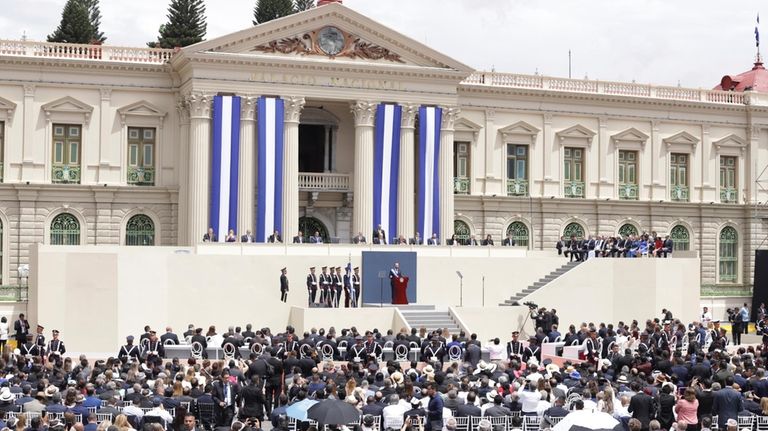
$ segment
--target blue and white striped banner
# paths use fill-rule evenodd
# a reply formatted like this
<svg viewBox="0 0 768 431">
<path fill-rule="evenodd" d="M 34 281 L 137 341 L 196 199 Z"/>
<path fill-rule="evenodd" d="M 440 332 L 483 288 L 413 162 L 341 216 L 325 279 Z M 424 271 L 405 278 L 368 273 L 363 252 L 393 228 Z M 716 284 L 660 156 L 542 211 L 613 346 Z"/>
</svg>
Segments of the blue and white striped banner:
<svg viewBox="0 0 768 431">
<path fill-rule="evenodd" d="M 373 222 L 372 231 L 381 225 L 387 234 L 389 243 L 397 236 L 398 184 L 399 170 L 401 117 L 402 109 L 399 105 L 385 104 L 378 104 L 375 123 L 373 203 Z"/>
<path fill-rule="evenodd" d="M 258 97 L 258 187 L 257 218 L 255 242 L 266 242 L 268 237 L 276 230 L 285 238 L 285 234 L 282 230 L 283 198 L 283 162 L 284 140 L 284 102 L 281 98 L 267 97 Z"/>
<path fill-rule="evenodd" d="M 211 191 L 210 212 L 210 225 L 214 230 L 220 242 L 224 242 L 230 228 L 237 233 L 238 189 L 240 140 L 240 122 L 241 98 L 236 96 L 215 96 L 213 103 L 213 135 Z"/>
<path fill-rule="evenodd" d="M 437 107 L 421 106 L 419 110 L 419 147 L 418 151 L 419 157 L 418 174 L 418 203 L 417 230 L 422 238 L 426 239 L 431 238 L 434 232 L 440 237 L 439 180 L 440 132 L 442 116 L 442 109 Z M 439 238 L 444 244 L 445 238 Z"/>
</svg>

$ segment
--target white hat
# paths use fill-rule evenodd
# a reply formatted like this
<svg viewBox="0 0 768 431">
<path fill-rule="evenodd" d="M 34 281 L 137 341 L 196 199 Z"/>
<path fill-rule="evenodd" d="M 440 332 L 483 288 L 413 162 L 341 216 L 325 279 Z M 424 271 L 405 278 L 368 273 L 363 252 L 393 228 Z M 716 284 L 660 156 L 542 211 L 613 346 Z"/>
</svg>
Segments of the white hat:
<svg viewBox="0 0 768 431">
<path fill-rule="evenodd" d="M 10 392 L 10 390 L 5 389 L 0 392 L 0 401 L 5 402 L 13 401 L 15 399 L 14 395 Z"/>
</svg>

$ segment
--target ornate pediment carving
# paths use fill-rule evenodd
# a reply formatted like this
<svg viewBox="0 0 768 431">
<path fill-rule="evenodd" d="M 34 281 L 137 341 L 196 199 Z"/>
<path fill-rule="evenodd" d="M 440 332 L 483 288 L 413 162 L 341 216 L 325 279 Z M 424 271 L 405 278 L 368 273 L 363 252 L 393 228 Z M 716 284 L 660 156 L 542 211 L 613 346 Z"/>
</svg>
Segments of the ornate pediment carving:
<svg viewBox="0 0 768 431">
<path fill-rule="evenodd" d="M 376 60 L 384 60 L 397 63 L 405 63 L 400 55 L 373 43 L 362 40 L 361 38 L 335 26 L 324 26 L 324 27 L 295 36 L 274 40 L 264 44 L 256 46 L 253 50 L 268 53 L 274 53 L 323 56 L 330 58 L 344 57 L 353 59 Z"/>
<path fill-rule="evenodd" d="M 671 149 L 673 145 L 684 147 L 691 147 L 694 151 L 700 139 L 685 131 L 683 131 L 663 139 L 663 141 L 666 145 L 668 149 Z"/>
</svg>

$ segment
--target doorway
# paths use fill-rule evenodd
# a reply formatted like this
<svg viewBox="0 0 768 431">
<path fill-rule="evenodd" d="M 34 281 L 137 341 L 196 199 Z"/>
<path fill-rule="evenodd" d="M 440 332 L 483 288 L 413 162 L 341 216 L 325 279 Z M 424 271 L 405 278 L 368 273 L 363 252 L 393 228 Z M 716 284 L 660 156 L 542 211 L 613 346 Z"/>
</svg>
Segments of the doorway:
<svg viewBox="0 0 768 431">
<path fill-rule="evenodd" d="M 299 124 L 299 172 L 316 173 L 320 173 L 328 171 L 328 162 L 331 158 L 330 147 L 325 144 L 328 142 L 332 142 L 330 134 L 332 129 L 323 125 Z M 326 132 L 329 134 L 327 137 Z"/>
</svg>

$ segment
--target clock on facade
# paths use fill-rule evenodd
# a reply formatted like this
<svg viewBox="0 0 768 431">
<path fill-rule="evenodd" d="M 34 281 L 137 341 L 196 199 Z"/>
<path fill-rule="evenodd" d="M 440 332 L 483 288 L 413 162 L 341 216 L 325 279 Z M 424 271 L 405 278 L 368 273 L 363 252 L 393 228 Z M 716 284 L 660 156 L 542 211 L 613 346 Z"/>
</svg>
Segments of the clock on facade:
<svg viewBox="0 0 768 431">
<path fill-rule="evenodd" d="M 318 34 L 318 45 L 323 52 L 331 56 L 339 54 L 345 46 L 345 38 L 343 32 L 338 28 L 331 26 L 327 26 L 320 30 Z"/>
</svg>

